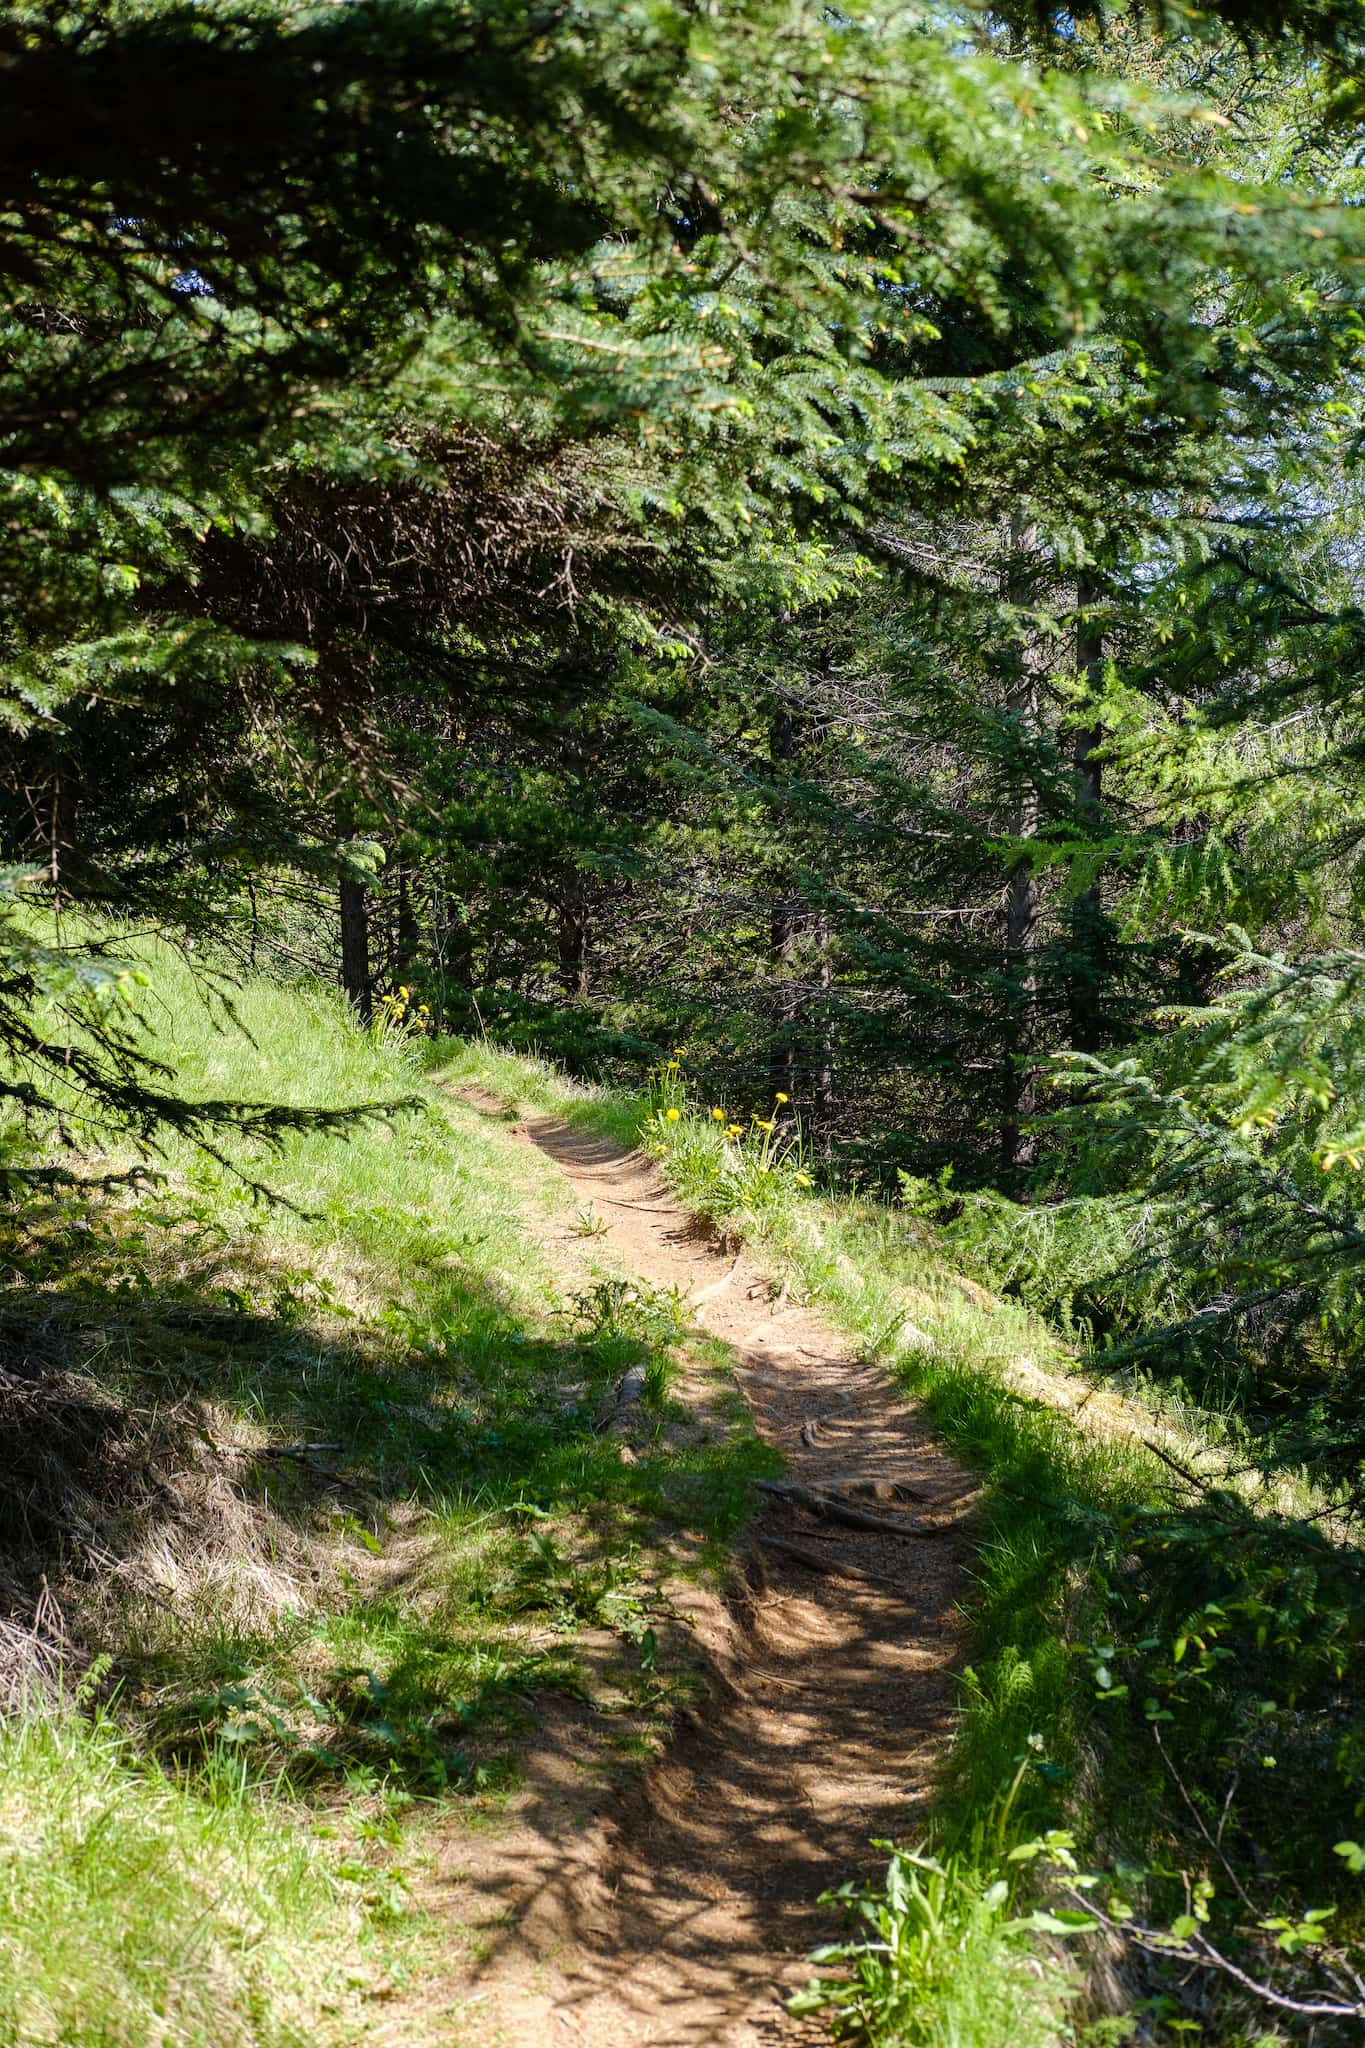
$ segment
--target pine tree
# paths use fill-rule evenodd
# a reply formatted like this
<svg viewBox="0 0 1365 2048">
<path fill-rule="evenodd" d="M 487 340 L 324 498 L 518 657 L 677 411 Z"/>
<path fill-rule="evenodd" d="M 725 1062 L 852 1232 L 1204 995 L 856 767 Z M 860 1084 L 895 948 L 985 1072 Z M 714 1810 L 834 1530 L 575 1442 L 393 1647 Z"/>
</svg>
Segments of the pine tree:
<svg viewBox="0 0 1365 2048">
<path fill-rule="evenodd" d="M 5 24 L 0 156 L 12 287 L 0 427 L 19 517 L 0 539 L 8 624 L 8 845 L 17 870 L 72 902 L 205 921 L 263 864 L 326 872 L 351 893 L 373 876 L 345 806 L 365 806 L 379 837 L 401 837 L 403 721 L 442 730 L 488 703 L 589 702 L 607 670 L 690 647 L 858 588 L 870 531 L 994 521 L 1047 502 L 1046 551 L 1062 577 L 1126 532 L 1135 574 L 1154 492 L 1224 487 L 1227 449 L 1294 423 L 1358 345 L 1343 301 L 1302 295 L 1296 195 L 1243 196 L 1211 153 L 1184 145 L 1191 116 L 1091 60 L 1102 45 L 1019 30 L 1007 43 L 960 22 L 769 4 L 678 14 L 588 0 L 548 19 L 528 5 L 380 1 L 331 11 L 132 0 L 87 11 L 25 6 Z M 1350 256 L 1360 229 L 1350 212 L 1321 216 L 1323 274 Z M 16 936 L 15 1001 L 37 997 L 47 970 Z M 582 865 L 564 869 L 560 929 L 573 938 Z M 1304 31 L 1344 52 L 1344 19 L 1318 12 Z M 353 918 L 350 975 L 360 999 L 371 974 Z M 1040 734 L 1038 771 L 1065 782 Z M 1228 428 L 1206 434 L 1214 394 Z"/>
</svg>

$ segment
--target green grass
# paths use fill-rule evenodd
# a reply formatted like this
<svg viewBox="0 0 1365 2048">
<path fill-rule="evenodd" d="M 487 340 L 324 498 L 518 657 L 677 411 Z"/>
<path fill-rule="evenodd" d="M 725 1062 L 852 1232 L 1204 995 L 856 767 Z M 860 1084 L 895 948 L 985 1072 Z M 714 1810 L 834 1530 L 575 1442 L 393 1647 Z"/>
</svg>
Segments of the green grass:
<svg viewBox="0 0 1365 2048">
<path fill-rule="evenodd" d="M 68 1709 L 42 1709 L 0 1723 L 0 2040 L 35 2048 L 299 2048 L 362 2037 L 361 1991 L 372 1974 L 375 1872 L 343 1864 L 290 1819 L 285 1801 L 260 1801 L 237 1773 L 221 1766 L 190 1781 L 144 1770 L 113 1720 Z"/>
<path fill-rule="evenodd" d="M 927 1854 L 899 1846 L 891 1849 L 885 1880 L 869 1885 L 846 1884 L 834 1896 L 852 1923 L 853 1937 L 818 1952 L 812 1959 L 823 1971 L 792 2003 L 798 2011 L 826 2013 L 841 2039 L 894 2041 L 904 2048 L 978 2048 L 1007 2043 L 1010 2048 L 1055 2048 L 1075 1986 L 1073 1975 L 1053 1959 L 1042 1962 L 1027 1920 L 1013 1913 L 1015 1885 L 1010 1867 L 975 1853 Z"/>
</svg>

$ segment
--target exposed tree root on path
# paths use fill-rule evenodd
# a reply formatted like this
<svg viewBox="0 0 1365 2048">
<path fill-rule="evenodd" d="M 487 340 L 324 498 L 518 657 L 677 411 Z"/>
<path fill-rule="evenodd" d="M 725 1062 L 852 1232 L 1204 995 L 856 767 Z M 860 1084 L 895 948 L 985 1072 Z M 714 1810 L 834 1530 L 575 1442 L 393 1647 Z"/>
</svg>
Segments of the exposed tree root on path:
<svg viewBox="0 0 1365 2048">
<path fill-rule="evenodd" d="M 684 1290 L 697 1328 L 734 1346 L 757 1429 L 787 1457 L 791 1481 L 766 1487 L 747 1556 L 726 1604 L 701 1596 L 691 1618 L 715 1683 L 706 1709 L 681 1721 L 666 1755 L 628 1787 L 585 1801 L 574 1771 L 572 1709 L 560 1707 L 515 1826 L 493 1854 L 452 1839 L 437 1878 L 450 1910 L 482 1924 L 473 2009 L 499 2048 L 753 2048 L 823 2039 L 822 2028 L 787 2015 L 782 1996 L 809 1975 L 805 1954 L 834 1930 L 817 1895 L 875 1860 L 870 1838 L 915 1834 L 950 1733 L 968 1543 L 961 1504 L 972 1484 L 879 1369 L 869 1368 L 815 1311 L 778 1299 L 755 1264 L 707 1244 L 645 1158 L 547 1117 L 511 1127 L 539 1146 L 612 1224 L 609 1242 L 625 1268 L 653 1286 Z M 898 1501 L 955 1509 L 944 1521 L 894 1514 Z"/>
</svg>

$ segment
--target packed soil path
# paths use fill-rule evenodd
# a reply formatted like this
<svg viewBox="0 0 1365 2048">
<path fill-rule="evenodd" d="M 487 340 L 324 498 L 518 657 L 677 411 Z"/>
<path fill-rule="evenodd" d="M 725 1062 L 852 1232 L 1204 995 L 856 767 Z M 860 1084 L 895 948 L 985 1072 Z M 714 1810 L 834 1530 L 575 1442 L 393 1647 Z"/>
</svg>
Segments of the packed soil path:
<svg viewBox="0 0 1365 2048">
<path fill-rule="evenodd" d="M 543 1830 L 522 1837 L 482 1973 L 492 2040 L 519 2048 L 566 2042 L 593 2048 L 762 2048 L 828 2038 L 824 2027 L 788 2015 L 783 1997 L 812 1974 L 805 1957 L 838 1927 L 818 1895 L 877 1862 L 873 1837 L 914 1838 L 949 1737 L 970 1539 L 971 1480 L 931 1435 L 884 1371 L 866 1364 L 814 1309 L 785 1300 L 756 1265 L 707 1240 L 643 1156 L 548 1117 L 531 1116 L 515 1130 L 554 1159 L 583 1202 L 611 1223 L 609 1242 L 624 1268 L 656 1287 L 681 1289 L 693 1301 L 692 1324 L 731 1345 L 757 1430 L 785 1455 L 791 1492 L 765 1493 L 729 1603 L 698 1622 L 716 1682 L 709 1706 L 683 1721 L 665 1756 L 576 1835 L 555 1824 L 552 1798 Z M 502 1110 L 469 1090 L 465 1101 Z"/>
</svg>

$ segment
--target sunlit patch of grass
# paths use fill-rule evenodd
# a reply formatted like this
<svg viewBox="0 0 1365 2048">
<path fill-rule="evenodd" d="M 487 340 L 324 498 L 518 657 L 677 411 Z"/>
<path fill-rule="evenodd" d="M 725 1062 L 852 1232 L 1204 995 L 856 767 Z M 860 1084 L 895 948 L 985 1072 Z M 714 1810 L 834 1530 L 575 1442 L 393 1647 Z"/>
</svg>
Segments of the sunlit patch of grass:
<svg viewBox="0 0 1365 2048">
<path fill-rule="evenodd" d="M 937 1855 L 884 1844 L 890 1851 L 886 1877 L 871 1884 L 846 1883 L 827 1902 L 842 1905 L 851 1923 L 849 1938 L 815 1953 L 822 1973 L 791 2001 L 794 2010 L 826 2014 L 838 2039 L 917 2048 L 1055 2048 L 1070 2032 L 1065 2009 L 1077 1990 L 1074 1975 L 1052 1960 L 1042 1963 L 1025 1918 L 1016 1912 L 1017 1873 L 991 1859 L 983 1847 Z"/>
<path fill-rule="evenodd" d="M 125 1736 L 104 1716 L 45 1707 L 0 1723 L 0 2039 L 65 2048 L 325 2048 L 362 2037 L 364 1987 L 377 1981 L 375 1923 L 400 1906 L 377 1870 L 344 1861 L 288 1820 L 286 1809 L 254 1797 L 240 1772 L 222 1763 L 187 1779 L 141 1768 Z"/>
<path fill-rule="evenodd" d="M 473 1082 L 513 1106 L 524 1103 L 630 1147 L 641 1147 L 659 1160 L 672 1187 L 693 1213 L 723 1230 L 732 1230 L 786 1250 L 815 1180 L 798 1125 L 789 1118 L 787 1099 L 781 1093 L 760 1107 L 735 1108 L 695 1100 L 681 1054 L 655 1067 L 637 1098 L 574 1081 L 543 1061 L 523 1059 L 482 1043 L 446 1044 L 431 1048 L 448 1080 Z"/>
</svg>

